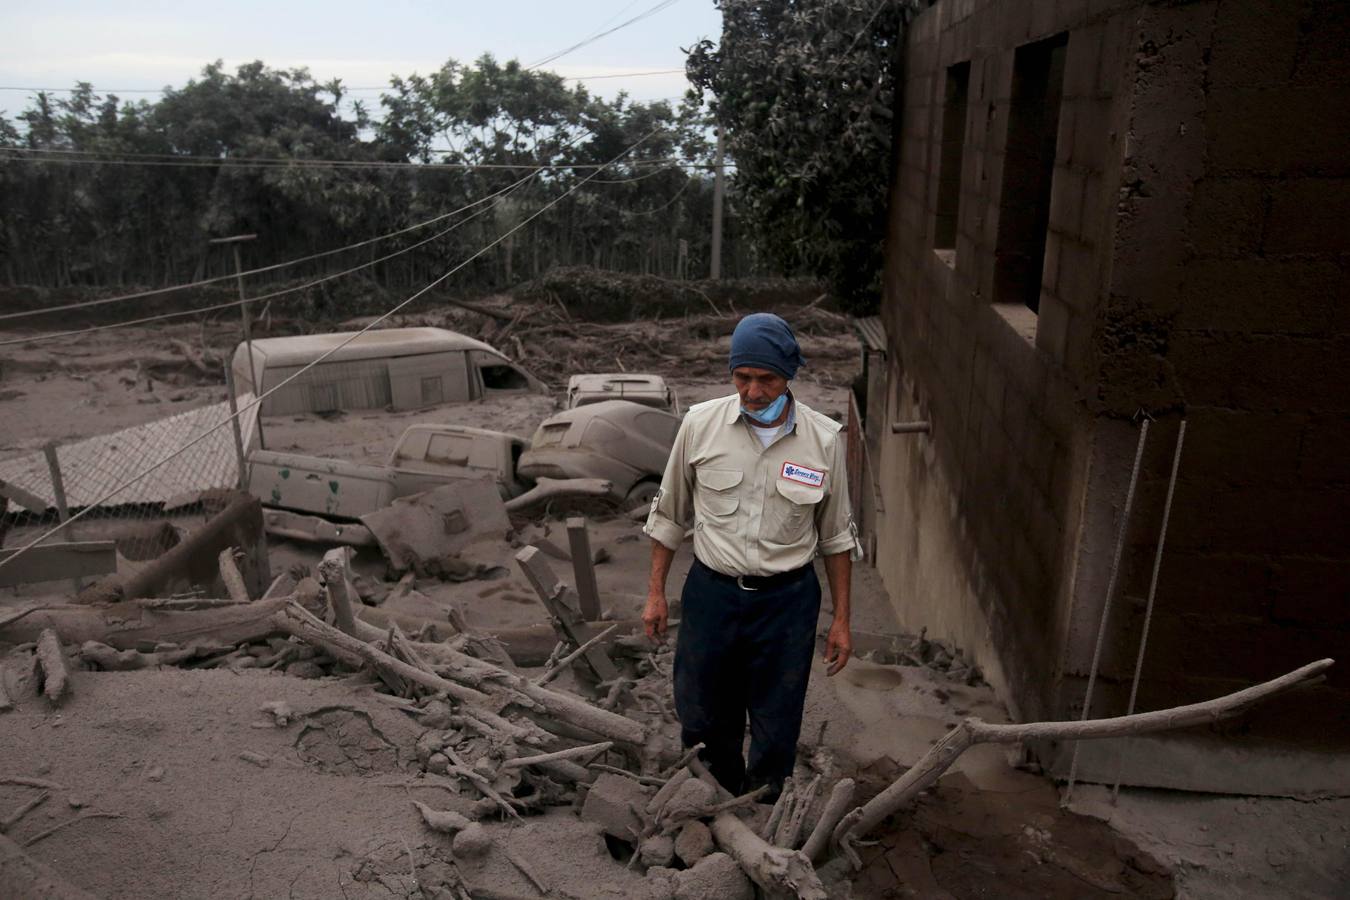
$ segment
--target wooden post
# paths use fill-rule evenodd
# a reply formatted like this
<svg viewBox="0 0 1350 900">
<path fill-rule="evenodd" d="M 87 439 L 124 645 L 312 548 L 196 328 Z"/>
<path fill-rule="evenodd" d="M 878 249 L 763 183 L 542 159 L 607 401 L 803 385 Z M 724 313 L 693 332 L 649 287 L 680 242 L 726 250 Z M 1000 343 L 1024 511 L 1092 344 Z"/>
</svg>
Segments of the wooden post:
<svg viewBox="0 0 1350 900">
<path fill-rule="evenodd" d="M 575 604 L 568 602 L 569 588 L 557 579 L 538 548 L 529 545 L 516 554 L 516 560 L 539 597 L 550 617 L 550 622 L 560 638 L 572 648 L 579 648 L 585 643 L 584 630 L 585 624 Z M 612 681 L 618 677 L 618 670 L 601 645 L 595 645 L 584 653 L 583 657 L 600 682 Z"/>
<path fill-rule="evenodd" d="M 586 518 L 581 517 L 572 517 L 567 519 L 566 524 L 570 551 L 581 615 L 585 621 L 598 621 L 601 615 L 598 587 L 588 534 Z"/>
<path fill-rule="evenodd" d="M 69 518 L 69 511 L 55 442 L 48 441 L 44 446 L 43 451 L 47 462 L 60 522 L 65 523 Z M 76 575 L 71 582 L 74 589 L 77 593 L 83 589 L 83 580 Z M 67 542 L 73 541 L 73 537 L 68 529 L 62 529 L 62 538 Z"/>
<path fill-rule="evenodd" d="M 227 359 L 224 367 L 232 429 L 236 452 L 238 475 L 238 486 L 240 490 L 247 491 L 249 478 L 236 397 L 236 390 L 232 370 L 231 361 Z"/>
</svg>

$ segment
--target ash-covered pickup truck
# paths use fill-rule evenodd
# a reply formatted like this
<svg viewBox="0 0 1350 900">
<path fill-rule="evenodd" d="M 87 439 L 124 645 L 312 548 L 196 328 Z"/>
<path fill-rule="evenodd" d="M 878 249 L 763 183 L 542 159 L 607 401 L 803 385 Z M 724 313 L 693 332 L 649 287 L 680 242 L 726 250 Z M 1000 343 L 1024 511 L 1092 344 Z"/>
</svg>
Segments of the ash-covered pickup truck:
<svg viewBox="0 0 1350 900">
<path fill-rule="evenodd" d="M 383 466 L 285 452 L 257 450 L 249 456 L 249 489 L 265 506 L 350 521 L 389 505 L 394 499 L 415 494 L 459 480 L 493 479 L 505 501 L 520 496 L 533 486 L 516 478 L 516 462 L 526 446 L 522 439 L 505 433 L 448 424 L 422 424 L 410 426 L 400 437 Z"/>
</svg>

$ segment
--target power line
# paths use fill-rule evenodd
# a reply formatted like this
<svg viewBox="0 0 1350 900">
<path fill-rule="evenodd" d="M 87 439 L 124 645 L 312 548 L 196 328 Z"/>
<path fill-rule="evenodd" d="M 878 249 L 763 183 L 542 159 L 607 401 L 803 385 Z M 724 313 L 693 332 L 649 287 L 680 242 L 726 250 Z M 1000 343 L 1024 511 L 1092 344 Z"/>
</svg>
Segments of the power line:
<svg viewBox="0 0 1350 900">
<path fill-rule="evenodd" d="M 115 296 L 37 309 L 0 314 L 0 321 L 105 305 L 169 293 L 270 272 L 370 245 L 417 230 L 463 212 L 497 197 L 522 182 L 518 181 L 503 189 L 452 211 L 392 232 L 345 246 L 241 272 L 218 276 L 193 282 Z M 532 173 L 524 178 L 530 178 L 537 173 Z"/>
<path fill-rule="evenodd" d="M 611 28 L 595 33 L 568 47 L 549 55 L 525 68 L 529 71 L 552 62 L 581 48 L 662 11 L 679 0 L 662 0 L 639 14 Z"/>
<path fill-rule="evenodd" d="M 0 570 L 12 563 L 14 559 L 53 536 L 128 487 L 165 465 L 244 413 L 260 405 L 262 401 L 301 376 L 356 339 L 370 331 L 461 270 L 474 260 L 522 229 L 536 218 L 576 192 L 601 170 L 598 170 L 459 263 L 340 343 L 331 348 L 270 389 L 257 396 L 242 408 L 223 419 L 162 459 L 112 489 L 31 542 L 19 548 L 0 563 Z M 655 129 L 611 159 L 609 165 L 616 163 L 656 133 Z"/>
<path fill-rule="evenodd" d="M 485 170 L 519 171 L 523 169 L 566 170 L 589 170 L 606 168 L 602 163 L 463 163 L 341 160 L 320 158 L 212 156 L 199 156 L 126 152 L 114 156 L 100 152 L 52 148 L 0 147 L 0 160 L 68 164 L 139 165 L 149 167 L 214 168 L 277 168 L 296 167 L 350 169 L 414 169 L 420 171 L 442 170 L 455 172 Z M 667 166 L 687 168 L 711 168 L 713 164 L 684 160 L 678 156 L 631 161 L 632 166 Z M 434 152 L 454 152 L 442 149 Z"/>
<path fill-rule="evenodd" d="M 495 208 L 495 203 L 487 208 L 478 210 L 464 219 L 422 240 L 396 251 L 338 272 L 328 274 L 302 284 L 256 296 L 133 319 L 59 332 L 51 332 L 0 341 L 0 347 L 22 344 L 40 343 L 59 339 L 77 337 L 88 334 L 185 317 L 268 301 L 283 296 L 296 293 L 354 273 L 405 254 L 445 236 L 465 224 Z M 512 188 L 535 176 L 531 174 Z"/>
<path fill-rule="evenodd" d="M 194 282 L 105 298 L 0 315 L 0 321 L 54 312 L 86 308 L 148 297 L 269 272 L 369 245 L 422 228 L 496 199 L 520 186 L 544 170 L 537 166 L 532 172 L 503 188 L 459 208 L 413 225 L 350 245 L 262 267 Z M 428 239 L 376 260 L 302 285 L 248 300 L 250 302 L 272 298 L 304 289 L 362 269 L 410 251 L 448 233 L 476 216 L 475 214 Z M 159 318 L 193 314 L 243 304 L 240 300 L 230 303 L 139 320 L 56 334 L 52 337 L 66 336 L 151 321 Z M 583 132 L 572 137 L 563 147 L 571 147 L 589 133 Z M 47 334 L 37 338 L 22 339 L 18 342 L 48 339 Z"/>
<path fill-rule="evenodd" d="M 658 70 L 648 70 L 575 76 L 562 76 L 563 81 L 587 81 L 605 79 L 656 76 L 686 72 L 683 67 Z M 91 92 L 98 95 L 119 94 L 162 94 L 172 91 L 186 90 L 187 86 L 180 88 L 169 86 L 158 88 L 96 88 L 91 85 Z M 83 88 L 11 86 L 0 86 L 0 91 L 30 93 L 76 93 Z M 393 90 L 393 85 L 375 86 L 343 86 L 340 92 L 344 94 L 389 91 Z M 319 84 L 319 90 L 323 93 L 324 87 Z"/>
</svg>

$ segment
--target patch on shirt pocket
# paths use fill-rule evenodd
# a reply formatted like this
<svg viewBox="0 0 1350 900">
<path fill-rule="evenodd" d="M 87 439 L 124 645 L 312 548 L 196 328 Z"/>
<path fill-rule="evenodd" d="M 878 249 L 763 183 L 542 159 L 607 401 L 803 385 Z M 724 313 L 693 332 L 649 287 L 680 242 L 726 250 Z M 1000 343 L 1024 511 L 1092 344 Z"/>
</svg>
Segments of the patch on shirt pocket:
<svg viewBox="0 0 1350 900">
<path fill-rule="evenodd" d="M 695 492 L 696 507 L 706 515 L 722 517 L 734 514 L 739 506 L 739 496 L 735 489 L 743 481 L 744 473 L 738 470 L 718 469 L 702 467 L 696 469 L 697 488 Z"/>
<path fill-rule="evenodd" d="M 823 489 L 780 478 L 775 480 L 775 486 L 778 497 L 772 499 L 768 506 L 766 524 L 770 525 L 771 533 L 765 535 L 766 539 L 781 544 L 794 544 L 807 539 L 817 505 L 825 498 Z"/>
</svg>

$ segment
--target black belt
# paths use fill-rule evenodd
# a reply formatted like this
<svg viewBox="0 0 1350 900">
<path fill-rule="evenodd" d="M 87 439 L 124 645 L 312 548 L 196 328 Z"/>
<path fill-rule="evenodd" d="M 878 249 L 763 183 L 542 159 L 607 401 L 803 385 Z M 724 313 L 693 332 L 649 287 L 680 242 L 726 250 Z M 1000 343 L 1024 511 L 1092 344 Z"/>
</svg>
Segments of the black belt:
<svg viewBox="0 0 1350 900">
<path fill-rule="evenodd" d="M 727 575 L 709 567 L 696 558 L 694 564 L 699 566 L 712 578 L 733 584 L 742 590 L 757 591 L 784 586 L 795 582 L 813 571 L 813 565 L 809 563 L 798 568 L 785 572 L 768 575 L 745 575 L 735 576 Z"/>
</svg>

